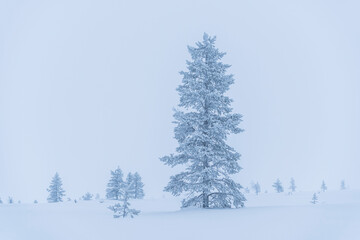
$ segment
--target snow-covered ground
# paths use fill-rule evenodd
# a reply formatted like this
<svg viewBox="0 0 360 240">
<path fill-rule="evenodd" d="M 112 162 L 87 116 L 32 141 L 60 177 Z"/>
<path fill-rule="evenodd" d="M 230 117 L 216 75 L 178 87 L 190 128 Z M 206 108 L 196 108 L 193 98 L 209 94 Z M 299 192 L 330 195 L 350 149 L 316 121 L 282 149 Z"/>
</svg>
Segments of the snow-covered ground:
<svg viewBox="0 0 360 240">
<path fill-rule="evenodd" d="M 0 240 L 33 240 L 118 239 L 212 239 L 271 239 L 280 240 L 337 239 L 341 240 L 352 239 L 360 239 L 360 191 L 354 190 L 346 190 L 344 191 L 331 191 L 319 194 L 319 203 L 314 205 L 310 203 L 313 192 L 299 192 L 292 195 L 271 193 L 257 195 L 247 194 L 246 207 L 241 209 L 210 210 L 196 209 L 179 209 L 180 204 L 178 198 L 149 199 L 132 201 L 132 206 L 142 211 L 140 215 L 132 219 L 112 218 L 112 212 L 106 208 L 113 202 L 86 201 L 57 203 L 21 204 L 0 204 Z"/>
</svg>

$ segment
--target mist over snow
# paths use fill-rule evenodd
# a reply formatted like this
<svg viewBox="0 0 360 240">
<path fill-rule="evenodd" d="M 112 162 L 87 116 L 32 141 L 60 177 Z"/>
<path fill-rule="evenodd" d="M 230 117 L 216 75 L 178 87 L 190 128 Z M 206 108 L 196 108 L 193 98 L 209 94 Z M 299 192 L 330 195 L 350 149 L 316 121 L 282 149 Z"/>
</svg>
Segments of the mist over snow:
<svg viewBox="0 0 360 240">
<path fill-rule="evenodd" d="M 360 150 L 359 146 L 360 134 L 360 30 L 358 26 L 360 5 L 358 1 L 313 0 L 295 1 L 117 1 L 113 0 L 91 1 L 41 1 L 0 1 L 0 197 L 5 200 L 10 196 L 23 202 L 45 202 L 48 195 L 47 188 L 56 171 L 60 174 L 67 197 L 78 198 L 88 192 L 105 196 L 106 185 L 110 178 L 110 171 L 119 166 L 125 173 L 137 171 L 142 176 L 146 200 L 171 196 L 162 190 L 176 171 L 162 164 L 158 158 L 174 152 L 177 145 L 173 137 L 173 110 L 180 100 L 175 88 L 181 83 L 180 71 L 186 69 L 186 60 L 190 60 L 186 47 L 200 40 L 204 32 L 217 37 L 216 46 L 227 53 L 222 62 L 232 65 L 227 72 L 234 74 L 235 82 L 228 94 L 233 100 L 233 112 L 243 114 L 243 121 L 240 125 L 246 132 L 230 136 L 228 143 L 242 155 L 239 164 L 243 169 L 233 178 L 245 187 L 250 187 L 251 180 L 260 183 L 262 191 L 274 192 L 272 185 L 279 177 L 287 193 L 291 177 L 295 178 L 298 191 L 318 191 L 324 179 L 329 190 L 338 190 L 343 178 L 350 189 L 360 189 Z"/>
</svg>

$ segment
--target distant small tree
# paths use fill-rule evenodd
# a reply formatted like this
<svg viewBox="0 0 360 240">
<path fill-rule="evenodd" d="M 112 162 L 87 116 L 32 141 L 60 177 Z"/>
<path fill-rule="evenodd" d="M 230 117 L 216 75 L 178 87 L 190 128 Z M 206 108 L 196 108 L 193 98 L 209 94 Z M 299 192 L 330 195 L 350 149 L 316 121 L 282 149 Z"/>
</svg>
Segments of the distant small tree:
<svg viewBox="0 0 360 240">
<path fill-rule="evenodd" d="M 84 193 L 86 194 L 82 196 L 82 199 L 86 201 L 88 201 L 92 200 L 93 196 L 94 195 L 88 192 L 86 193 Z"/>
<path fill-rule="evenodd" d="M 64 200 L 62 199 L 65 195 L 65 192 L 62 187 L 62 181 L 58 173 L 56 172 L 55 176 L 54 176 L 48 189 L 47 190 L 49 193 L 48 199 L 47 197 L 48 202 L 53 203 L 57 202 L 61 202 Z"/>
<path fill-rule="evenodd" d="M 140 177 L 139 173 L 135 172 L 135 174 L 133 176 L 134 192 L 134 198 L 137 199 L 143 199 L 145 194 L 144 193 L 143 189 L 144 185 L 142 181 L 141 176 Z"/>
<path fill-rule="evenodd" d="M 278 178 L 275 183 L 272 185 L 275 189 L 277 193 L 283 192 L 284 191 L 283 188 L 282 184 Z"/>
<path fill-rule="evenodd" d="M 34 204 L 37 204 L 39 202 L 36 200 L 34 200 Z"/>
<path fill-rule="evenodd" d="M 13 198 L 9 196 L 8 198 L 8 202 L 9 204 L 13 204 L 14 202 Z"/>
<path fill-rule="evenodd" d="M 317 193 L 314 193 L 312 199 L 311 203 L 314 204 L 316 204 L 318 202 L 318 198 L 316 194 Z"/>
<path fill-rule="evenodd" d="M 122 198 L 121 194 L 124 192 L 120 190 L 122 187 L 124 182 L 123 179 L 123 174 L 122 170 L 118 167 L 115 171 L 111 171 L 111 177 L 108 184 L 107 185 L 106 194 L 106 198 L 109 199 L 118 200 Z"/>
<path fill-rule="evenodd" d="M 346 188 L 345 181 L 343 180 L 342 179 L 340 189 L 343 190 L 347 189 Z"/>
<path fill-rule="evenodd" d="M 324 193 L 327 189 L 327 187 L 324 180 L 323 179 L 321 186 L 322 193 L 323 191 Z"/>
<path fill-rule="evenodd" d="M 100 200 L 100 196 L 98 192 L 95 197 L 96 200 Z"/>
<path fill-rule="evenodd" d="M 296 187 L 294 178 L 291 178 L 290 182 L 290 186 L 289 189 L 293 192 L 295 192 L 297 187 Z"/>
<path fill-rule="evenodd" d="M 19 199 L 18 204 L 21 204 L 21 201 Z"/>
<path fill-rule="evenodd" d="M 1 198 L 0 199 L 0 204 L 3 204 L 3 202 Z"/>
<path fill-rule="evenodd" d="M 253 184 L 252 187 L 254 190 L 257 196 L 261 191 L 261 188 L 259 183 L 257 181 L 256 184 Z"/>
</svg>

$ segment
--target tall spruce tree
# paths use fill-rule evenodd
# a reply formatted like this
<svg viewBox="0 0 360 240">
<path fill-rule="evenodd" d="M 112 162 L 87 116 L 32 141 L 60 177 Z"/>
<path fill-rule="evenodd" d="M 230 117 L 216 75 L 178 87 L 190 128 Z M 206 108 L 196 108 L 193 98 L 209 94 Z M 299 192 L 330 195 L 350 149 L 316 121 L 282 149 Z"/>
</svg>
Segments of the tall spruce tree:
<svg viewBox="0 0 360 240">
<path fill-rule="evenodd" d="M 182 202 L 182 207 L 195 206 L 206 208 L 219 208 L 242 207 L 246 199 L 240 191 L 242 186 L 232 180 L 229 176 L 239 172 L 241 168 L 238 164 L 240 154 L 226 143 L 227 137 L 230 133 L 238 134 L 242 131 L 238 126 L 241 121 L 241 115 L 232 113 L 231 105 L 232 100 L 224 94 L 234 82 L 233 75 L 225 74 L 230 65 L 224 64 L 220 61 L 225 54 L 215 47 L 215 37 L 211 37 L 204 33 L 202 42 L 197 42 L 195 47 L 187 47 L 193 61 L 187 61 L 187 72 L 179 73 L 183 76 L 182 83 L 177 89 L 180 96 L 179 110 L 175 110 L 174 116 L 176 125 L 174 132 L 179 145 L 176 149 L 177 153 L 162 157 L 161 161 L 170 166 L 186 165 L 185 171 L 171 177 L 169 184 L 163 189 L 177 196 L 184 192 L 188 195 Z"/>
<path fill-rule="evenodd" d="M 111 171 L 111 177 L 108 184 L 107 183 L 106 195 L 107 199 L 119 200 L 122 197 L 123 191 L 121 191 L 121 187 L 122 188 L 124 183 L 123 178 L 123 174 L 122 170 L 118 167 L 115 171 Z"/>
<path fill-rule="evenodd" d="M 51 183 L 48 189 L 47 190 L 49 193 L 49 195 L 47 199 L 50 203 L 58 202 L 62 202 L 64 200 L 62 199 L 65 195 L 65 192 L 62 187 L 62 181 L 58 173 L 56 171 L 56 173 L 52 179 Z"/>
</svg>

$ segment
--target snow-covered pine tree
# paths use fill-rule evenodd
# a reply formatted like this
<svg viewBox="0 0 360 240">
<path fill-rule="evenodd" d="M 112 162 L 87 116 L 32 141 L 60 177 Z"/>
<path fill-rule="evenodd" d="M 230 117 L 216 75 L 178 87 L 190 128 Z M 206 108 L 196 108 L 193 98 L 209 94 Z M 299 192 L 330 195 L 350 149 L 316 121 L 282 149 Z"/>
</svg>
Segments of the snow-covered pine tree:
<svg viewBox="0 0 360 240">
<path fill-rule="evenodd" d="M 345 190 L 346 189 L 345 180 L 342 180 L 341 183 L 340 189 L 343 190 Z"/>
<path fill-rule="evenodd" d="M 121 203 L 117 203 L 112 206 L 107 207 L 114 212 L 114 218 L 124 217 L 130 216 L 132 219 L 134 215 L 138 215 L 141 211 L 134 209 L 130 209 L 130 205 L 129 200 L 134 197 L 134 185 L 133 176 L 130 172 L 127 177 L 127 178 L 126 182 L 122 183 L 122 185 L 120 189 L 121 192 L 120 196 L 123 198 L 119 199 L 123 202 Z"/>
<path fill-rule="evenodd" d="M 291 178 L 290 182 L 290 186 L 289 189 L 293 192 L 297 191 L 296 190 L 296 187 L 294 178 Z"/>
<path fill-rule="evenodd" d="M 253 184 L 252 187 L 254 190 L 257 196 L 261 191 L 260 185 L 257 181 L 256 184 Z"/>
<path fill-rule="evenodd" d="M 327 189 L 327 187 L 324 180 L 322 182 L 321 188 L 322 192 L 325 192 Z"/>
<path fill-rule="evenodd" d="M 0 199 L 0 204 L 3 204 L 3 202 L 1 198 Z"/>
<path fill-rule="evenodd" d="M 137 199 L 143 199 L 144 197 L 144 193 L 143 189 L 144 185 L 142 181 L 141 177 L 138 172 L 135 172 L 133 176 L 134 192 L 134 198 Z"/>
<path fill-rule="evenodd" d="M 231 105 L 232 100 L 224 94 L 234 82 L 233 76 L 225 73 L 230 66 L 219 61 L 226 54 L 219 51 L 215 46 L 216 37 L 211 37 L 204 33 L 202 42 L 197 42 L 195 47 L 187 47 L 193 61 L 187 61 L 187 72 L 179 73 L 183 76 L 182 83 L 177 89 L 180 96 L 179 106 L 182 110 L 175 110 L 174 117 L 176 126 L 174 132 L 179 145 L 176 149 L 177 153 L 162 157 L 161 161 L 170 166 L 186 165 L 185 171 L 171 177 L 170 181 L 164 190 L 178 196 L 184 192 L 188 195 L 182 202 L 182 207 L 195 206 L 206 208 L 219 208 L 242 207 L 246 199 L 240 191 L 242 186 L 232 180 L 229 176 L 239 172 L 241 168 L 238 164 L 240 154 L 226 143 L 227 137 L 230 133 L 239 133 L 243 130 L 238 127 L 241 120 L 242 115 L 232 113 Z"/>
<path fill-rule="evenodd" d="M 111 171 L 111 177 L 108 184 L 107 185 L 106 194 L 106 198 L 108 199 L 119 200 L 122 196 L 121 197 L 122 192 L 121 189 L 123 185 L 124 181 L 123 180 L 123 174 L 122 170 L 118 167 L 115 171 Z"/>
<path fill-rule="evenodd" d="M 65 197 L 65 192 L 62 187 L 62 181 L 58 173 L 56 171 L 56 173 L 52 179 L 51 183 L 48 189 L 47 190 L 49 193 L 49 197 L 47 198 L 48 202 L 52 203 L 56 202 L 60 202 L 64 201 L 62 199 L 64 195 Z"/>
<path fill-rule="evenodd" d="M 283 192 L 284 191 L 283 188 L 282 184 L 278 178 L 275 183 L 272 185 L 275 189 L 277 193 Z"/>
<path fill-rule="evenodd" d="M 8 202 L 9 204 L 13 204 L 14 202 L 13 198 L 9 196 L 8 198 Z"/>
<path fill-rule="evenodd" d="M 37 204 L 39 202 L 36 200 L 34 200 L 34 204 Z"/>
<path fill-rule="evenodd" d="M 94 195 L 89 192 L 86 192 L 82 197 L 82 198 L 84 201 L 88 201 L 92 200 L 93 196 Z"/>
<path fill-rule="evenodd" d="M 318 198 L 316 194 L 317 193 L 314 193 L 312 199 L 311 203 L 316 204 L 318 202 Z"/>
</svg>

